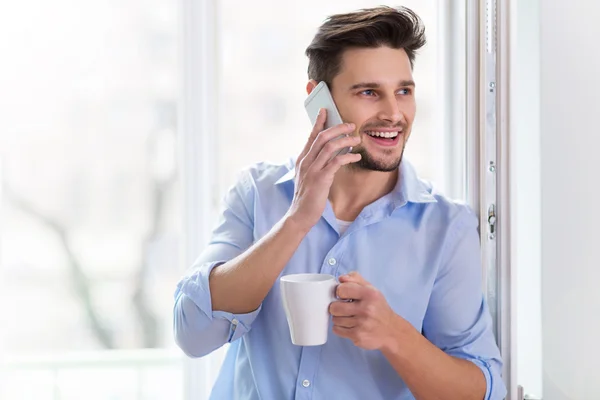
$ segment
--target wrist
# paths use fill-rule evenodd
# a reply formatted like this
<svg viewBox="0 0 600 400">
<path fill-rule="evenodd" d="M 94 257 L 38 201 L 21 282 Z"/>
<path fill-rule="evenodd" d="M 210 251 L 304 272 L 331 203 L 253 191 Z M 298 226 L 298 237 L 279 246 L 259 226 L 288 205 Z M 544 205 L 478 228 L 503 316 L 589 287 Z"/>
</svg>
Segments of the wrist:
<svg viewBox="0 0 600 400">
<path fill-rule="evenodd" d="M 303 237 L 312 229 L 311 225 L 307 224 L 305 218 L 302 218 L 295 214 L 289 213 L 283 217 L 282 223 L 283 229 L 285 229 L 300 235 Z"/>
<path fill-rule="evenodd" d="M 416 329 L 407 321 L 398 315 L 395 315 L 391 324 L 390 325 L 390 331 L 380 351 L 387 357 L 401 358 L 406 356 L 404 353 L 413 348 L 413 344 L 415 340 L 415 335 L 419 335 Z"/>
</svg>

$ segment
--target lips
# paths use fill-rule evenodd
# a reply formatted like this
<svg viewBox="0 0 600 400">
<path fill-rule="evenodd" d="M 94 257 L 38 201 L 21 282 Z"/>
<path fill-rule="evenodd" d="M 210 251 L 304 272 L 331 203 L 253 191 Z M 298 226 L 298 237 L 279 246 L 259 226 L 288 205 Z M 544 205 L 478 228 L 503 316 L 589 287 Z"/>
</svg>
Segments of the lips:
<svg viewBox="0 0 600 400">
<path fill-rule="evenodd" d="M 391 131 L 387 130 L 383 131 L 376 130 L 378 131 L 372 130 L 374 131 L 363 131 L 368 135 L 373 137 L 390 138 L 394 138 L 401 133 L 401 130 L 397 130 Z"/>
<path fill-rule="evenodd" d="M 380 129 L 366 130 L 362 132 L 369 138 L 369 140 L 380 146 L 387 147 L 392 147 L 398 144 L 399 140 L 403 133 L 402 129 L 386 129 L 378 128 Z"/>
</svg>

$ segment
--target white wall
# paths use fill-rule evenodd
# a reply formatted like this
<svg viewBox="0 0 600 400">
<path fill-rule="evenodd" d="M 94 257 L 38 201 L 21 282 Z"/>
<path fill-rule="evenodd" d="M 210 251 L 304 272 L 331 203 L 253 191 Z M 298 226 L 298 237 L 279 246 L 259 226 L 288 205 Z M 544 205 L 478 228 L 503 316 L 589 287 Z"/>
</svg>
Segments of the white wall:
<svg viewBox="0 0 600 400">
<path fill-rule="evenodd" d="M 593 239 L 600 238 L 599 178 L 597 165 L 600 137 L 596 124 L 600 111 L 600 47 L 595 42 L 600 36 L 600 3 L 584 0 L 561 2 L 546 0 L 511 0 L 513 20 L 511 74 L 511 161 L 513 170 L 511 191 L 513 238 L 513 264 L 516 276 L 516 353 L 517 383 L 525 387 L 525 392 L 549 400 L 600 398 L 600 343 L 600 263 L 596 257 L 600 248 Z"/>
<path fill-rule="evenodd" d="M 567 2 L 543 0 L 540 4 L 541 44 L 540 48 L 541 82 L 541 153 L 542 285 L 543 367 L 544 398 L 552 400 L 573 399 L 600 399 L 600 263 L 598 257 L 600 246 L 599 162 L 600 136 L 598 125 L 600 114 L 600 47 L 597 42 L 600 37 L 600 2 L 587 0 L 571 0 Z"/>
<path fill-rule="evenodd" d="M 510 199 L 511 203 L 512 249 L 512 265 L 516 275 L 514 282 L 516 293 L 516 342 L 512 343 L 516 347 L 514 364 L 516 371 L 517 384 L 523 386 L 526 393 L 538 398 L 542 396 L 542 350 L 541 291 L 541 249 L 540 126 L 540 51 L 539 0 L 514 0 L 511 4 L 511 16 L 512 24 L 511 35 L 512 50 L 510 63 L 511 73 L 511 127 L 510 157 L 512 169 Z"/>
</svg>

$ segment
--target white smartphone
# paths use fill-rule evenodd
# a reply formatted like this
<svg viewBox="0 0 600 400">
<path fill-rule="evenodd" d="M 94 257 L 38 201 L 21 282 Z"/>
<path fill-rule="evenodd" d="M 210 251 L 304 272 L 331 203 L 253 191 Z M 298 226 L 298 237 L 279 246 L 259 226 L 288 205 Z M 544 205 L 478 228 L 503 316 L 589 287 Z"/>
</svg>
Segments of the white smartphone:
<svg viewBox="0 0 600 400">
<path fill-rule="evenodd" d="M 343 123 L 327 84 L 322 80 L 311 92 L 304 103 L 307 112 L 312 125 L 314 125 L 318 114 L 319 109 L 324 108 L 327 110 L 327 118 L 325 124 L 325 130 L 333 126 L 338 125 Z M 336 155 L 342 155 L 351 151 L 353 147 L 344 147 Z M 345 137 L 345 135 L 341 135 L 334 140 Z"/>
</svg>

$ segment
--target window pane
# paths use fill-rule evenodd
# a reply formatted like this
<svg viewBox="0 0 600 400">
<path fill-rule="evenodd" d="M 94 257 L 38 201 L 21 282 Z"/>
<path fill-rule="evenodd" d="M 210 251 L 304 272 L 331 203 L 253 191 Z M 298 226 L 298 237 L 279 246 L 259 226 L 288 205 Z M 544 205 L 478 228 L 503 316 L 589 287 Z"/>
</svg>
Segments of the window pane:
<svg viewBox="0 0 600 400">
<path fill-rule="evenodd" d="M 175 156 L 177 102 L 180 75 L 178 62 L 179 4 L 168 0 L 83 2 L 73 0 L 33 1 L 4 4 L 0 11 L 0 49 L 4 61 L 0 65 L 0 104 L 1 216 L 0 291 L 3 345 L 13 363 L 13 382 L 38 381 L 30 394 L 19 392 L 2 393 L 8 398 L 43 398 L 56 387 L 63 399 L 81 397 L 77 386 L 96 381 L 96 398 L 136 398 L 140 384 L 161 375 L 165 387 L 182 384 L 169 378 L 181 368 L 167 361 L 173 345 L 171 326 L 174 287 L 181 272 L 179 264 L 180 217 L 178 169 Z M 163 349 L 149 357 L 128 353 L 124 364 L 122 349 L 150 349 Z M 49 375 L 50 388 L 41 389 Z M 69 366 L 61 366 L 69 353 Z M 156 398 L 153 393 L 138 398 Z"/>
</svg>

